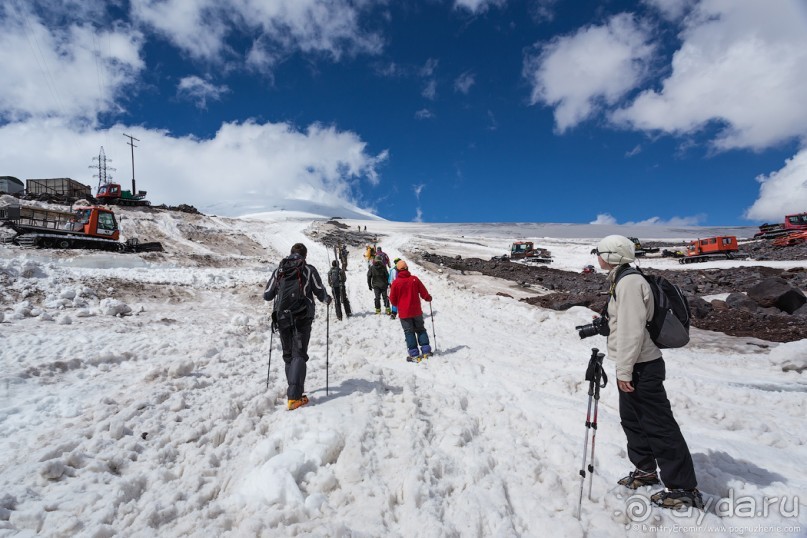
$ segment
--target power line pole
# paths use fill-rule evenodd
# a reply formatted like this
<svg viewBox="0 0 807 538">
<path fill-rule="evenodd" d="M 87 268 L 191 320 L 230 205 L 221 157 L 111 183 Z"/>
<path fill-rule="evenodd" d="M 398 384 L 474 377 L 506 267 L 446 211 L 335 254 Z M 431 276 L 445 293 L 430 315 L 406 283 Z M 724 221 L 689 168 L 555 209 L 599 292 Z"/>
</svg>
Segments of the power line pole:
<svg viewBox="0 0 807 538">
<path fill-rule="evenodd" d="M 138 141 L 140 140 L 130 135 L 124 133 L 123 136 L 129 138 L 129 142 L 126 144 L 131 146 L 132 171 L 132 194 L 134 197 L 137 193 L 135 185 L 135 178 L 134 155 L 134 148 L 137 147 L 132 141 Z"/>
<path fill-rule="evenodd" d="M 100 148 L 98 157 L 92 157 L 93 161 L 98 161 L 97 165 L 92 165 L 88 168 L 97 168 L 98 172 L 97 175 L 93 175 L 93 177 L 98 177 L 99 181 L 98 187 L 96 193 L 100 189 L 102 185 L 108 184 L 113 177 L 107 172 L 115 171 L 115 168 L 106 166 L 108 162 L 112 162 L 112 159 L 108 159 L 105 155 L 103 145 Z"/>
</svg>

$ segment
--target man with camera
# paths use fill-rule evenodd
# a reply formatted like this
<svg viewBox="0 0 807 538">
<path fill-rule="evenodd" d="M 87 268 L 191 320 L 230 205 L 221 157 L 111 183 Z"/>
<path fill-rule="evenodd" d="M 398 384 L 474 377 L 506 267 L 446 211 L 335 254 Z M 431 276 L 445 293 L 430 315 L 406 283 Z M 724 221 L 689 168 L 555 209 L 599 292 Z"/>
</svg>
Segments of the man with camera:
<svg viewBox="0 0 807 538">
<path fill-rule="evenodd" d="M 697 488 L 697 481 L 690 452 L 673 414 L 663 384 L 665 377 L 665 366 L 661 351 L 652 340 L 646 328 L 653 315 L 654 301 L 650 286 L 641 274 L 633 273 L 617 278 L 635 259 L 634 243 L 626 237 L 611 234 L 600 241 L 595 252 L 601 269 L 609 271 L 608 282 L 610 287 L 609 300 L 603 317 L 591 325 L 579 328 L 581 337 L 602 334 L 607 336 L 608 359 L 615 360 L 621 423 L 626 436 L 629 457 L 636 469 L 617 482 L 630 489 L 659 484 L 658 466 L 665 489 L 652 495 L 651 501 L 661 507 L 676 508 L 683 506 L 703 507 L 702 497 Z"/>
</svg>

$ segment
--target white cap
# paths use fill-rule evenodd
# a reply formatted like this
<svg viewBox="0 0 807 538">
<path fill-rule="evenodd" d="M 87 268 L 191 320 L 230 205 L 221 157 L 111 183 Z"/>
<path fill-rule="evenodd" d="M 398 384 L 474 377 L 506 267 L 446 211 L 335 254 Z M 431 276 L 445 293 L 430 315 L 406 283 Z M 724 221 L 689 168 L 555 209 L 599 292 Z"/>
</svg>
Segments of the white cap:
<svg viewBox="0 0 807 538">
<path fill-rule="evenodd" d="M 611 265 L 619 265 L 635 261 L 635 246 L 633 242 L 626 237 L 619 235 L 609 235 L 602 239 L 597 246 L 597 253 L 606 262 Z"/>
</svg>

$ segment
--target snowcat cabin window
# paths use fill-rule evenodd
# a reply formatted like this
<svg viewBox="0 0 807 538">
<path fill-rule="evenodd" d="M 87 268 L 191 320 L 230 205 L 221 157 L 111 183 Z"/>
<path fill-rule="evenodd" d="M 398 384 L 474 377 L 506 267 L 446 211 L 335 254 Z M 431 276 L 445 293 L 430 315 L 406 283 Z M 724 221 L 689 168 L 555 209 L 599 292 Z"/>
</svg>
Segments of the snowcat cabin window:
<svg viewBox="0 0 807 538">
<path fill-rule="evenodd" d="M 98 216 L 98 229 L 113 231 L 117 229 L 117 226 L 115 221 L 114 214 L 109 212 L 101 212 Z"/>
<path fill-rule="evenodd" d="M 105 185 L 101 187 L 98 192 L 98 196 L 102 196 L 106 194 L 108 189 L 107 185 Z"/>
<path fill-rule="evenodd" d="M 725 245 L 729 245 L 732 243 L 731 238 L 723 238 L 722 240 L 722 244 Z"/>
<path fill-rule="evenodd" d="M 512 247 L 513 252 L 525 252 L 526 250 L 526 245 L 522 244 L 517 244 L 519 245 L 513 245 L 513 249 Z"/>
<path fill-rule="evenodd" d="M 90 214 L 90 210 L 78 210 L 75 212 L 74 219 L 75 221 L 80 223 L 85 224 L 89 222 Z"/>
<path fill-rule="evenodd" d="M 791 216 L 789 217 L 788 218 L 788 222 L 791 224 L 800 224 L 800 217 L 798 216 Z"/>
</svg>

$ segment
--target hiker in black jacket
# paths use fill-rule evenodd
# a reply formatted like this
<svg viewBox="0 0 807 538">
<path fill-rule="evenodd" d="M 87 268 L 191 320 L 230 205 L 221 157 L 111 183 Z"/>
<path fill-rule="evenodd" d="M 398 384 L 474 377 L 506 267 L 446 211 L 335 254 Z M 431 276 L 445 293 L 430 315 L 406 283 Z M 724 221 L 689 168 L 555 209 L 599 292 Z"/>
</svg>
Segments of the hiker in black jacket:
<svg viewBox="0 0 807 538">
<path fill-rule="evenodd" d="M 342 304 L 344 303 L 345 314 L 349 317 L 352 315 L 350 304 L 346 292 L 346 275 L 344 270 L 339 268 L 337 260 L 333 260 L 331 268 L 328 273 L 328 282 L 332 290 L 332 295 L 335 300 L 335 309 L 337 318 L 340 322 L 342 319 Z"/>
<path fill-rule="evenodd" d="M 309 357 L 307 352 L 315 310 L 314 296 L 329 306 L 332 300 L 327 292 L 316 269 L 305 262 L 307 248 L 301 242 L 292 246 L 290 255 L 282 261 L 280 267 L 273 272 L 264 290 L 264 300 L 269 301 L 276 299 L 273 310 L 273 329 L 278 328 L 282 349 L 282 353 L 288 385 L 287 394 L 289 411 L 309 403 L 309 399 L 304 393 L 304 386 L 307 368 L 306 364 Z M 301 285 L 304 305 L 286 324 L 281 315 L 282 307 L 279 303 L 285 299 L 278 295 L 279 288 L 292 281 L 296 292 Z M 287 271 L 294 274 L 283 279 L 278 278 L 279 271 Z M 288 294 L 285 289 L 280 292 Z"/>
<path fill-rule="evenodd" d="M 381 313 L 381 300 L 382 296 L 387 315 L 391 315 L 391 310 L 387 292 L 389 284 L 388 279 L 388 271 L 384 263 L 382 256 L 376 256 L 367 273 L 367 280 L 369 289 L 374 292 L 374 303 L 376 315 Z"/>
</svg>

